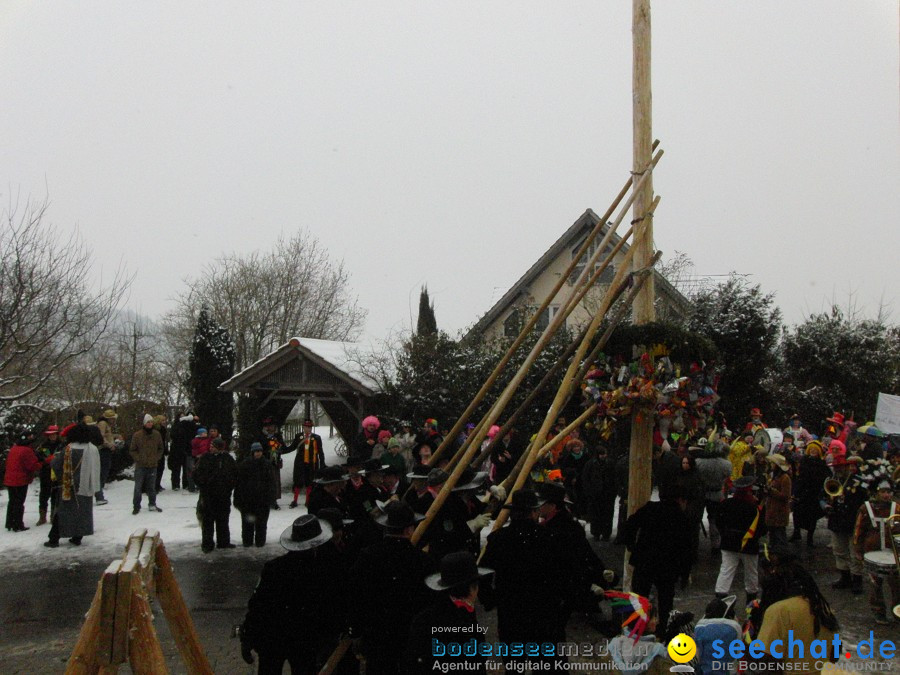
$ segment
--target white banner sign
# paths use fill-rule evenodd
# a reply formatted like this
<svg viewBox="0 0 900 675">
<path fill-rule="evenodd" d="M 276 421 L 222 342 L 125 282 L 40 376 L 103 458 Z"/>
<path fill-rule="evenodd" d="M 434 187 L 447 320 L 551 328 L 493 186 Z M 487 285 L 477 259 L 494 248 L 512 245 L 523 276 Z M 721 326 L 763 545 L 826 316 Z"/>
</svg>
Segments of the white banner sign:
<svg viewBox="0 0 900 675">
<path fill-rule="evenodd" d="M 878 428 L 885 433 L 892 434 L 900 433 L 900 396 L 879 393 L 876 412 L 875 422 Z"/>
</svg>

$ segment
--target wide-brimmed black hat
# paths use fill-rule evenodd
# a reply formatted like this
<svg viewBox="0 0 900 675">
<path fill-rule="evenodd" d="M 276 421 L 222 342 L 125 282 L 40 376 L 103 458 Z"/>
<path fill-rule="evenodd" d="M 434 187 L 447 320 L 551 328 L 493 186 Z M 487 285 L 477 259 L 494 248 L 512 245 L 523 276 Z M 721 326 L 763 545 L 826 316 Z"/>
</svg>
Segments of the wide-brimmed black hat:
<svg viewBox="0 0 900 675">
<path fill-rule="evenodd" d="M 318 518 L 314 515 L 306 514 L 295 519 L 291 526 L 285 529 L 280 538 L 281 546 L 290 551 L 301 551 L 313 549 L 329 541 L 333 535 L 331 525 L 327 522 Z"/>
<path fill-rule="evenodd" d="M 384 509 L 384 514 L 374 519 L 376 523 L 390 530 L 402 530 L 419 522 L 424 519 L 424 515 L 415 513 L 411 507 L 406 503 L 401 501 L 395 501 L 386 505 Z"/>
<path fill-rule="evenodd" d="M 510 504 L 504 504 L 502 508 L 520 511 L 525 511 L 534 510 L 538 508 L 547 501 L 543 499 L 540 499 L 535 491 L 528 489 L 520 489 L 512 493 Z"/>
<path fill-rule="evenodd" d="M 406 479 L 427 479 L 432 469 L 428 466 L 420 463 L 417 463 L 410 472 L 406 474 Z"/>
<path fill-rule="evenodd" d="M 487 476 L 487 471 L 476 472 L 472 467 L 467 467 L 461 475 L 456 485 L 453 489 L 454 492 L 472 490 L 477 489 L 483 486 L 484 481 Z"/>
<path fill-rule="evenodd" d="M 440 572 L 426 577 L 425 582 L 428 587 L 439 591 L 444 590 L 475 581 L 486 575 L 493 573 L 492 569 L 478 567 L 475 555 L 467 551 L 446 554 L 440 561 Z"/>
<path fill-rule="evenodd" d="M 314 483 L 321 485 L 345 481 L 349 478 L 343 471 L 342 467 L 338 466 L 330 466 L 324 468 L 319 471 L 319 477 L 315 479 Z"/>
<path fill-rule="evenodd" d="M 353 523 L 352 519 L 348 519 L 344 518 L 344 514 L 338 509 L 333 507 L 330 507 L 321 509 L 315 514 L 318 518 L 327 522 L 331 527 L 333 531 L 338 531 L 343 530 L 344 526 Z"/>
<path fill-rule="evenodd" d="M 364 464 L 366 460 L 360 455 L 356 454 L 348 455 L 348 456 L 343 466 L 347 467 L 360 466 Z"/>
<path fill-rule="evenodd" d="M 368 474 L 382 472 L 390 466 L 382 463 L 380 459 L 372 458 L 365 461 L 362 465 L 361 472 Z"/>
<path fill-rule="evenodd" d="M 544 499 L 552 504 L 561 505 L 567 502 L 567 492 L 564 484 L 554 481 L 546 481 L 538 485 L 538 494 Z"/>
<path fill-rule="evenodd" d="M 436 487 L 444 484 L 449 479 L 449 474 L 442 469 L 434 468 L 428 473 L 427 480 L 427 485 L 430 487 Z"/>
</svg>

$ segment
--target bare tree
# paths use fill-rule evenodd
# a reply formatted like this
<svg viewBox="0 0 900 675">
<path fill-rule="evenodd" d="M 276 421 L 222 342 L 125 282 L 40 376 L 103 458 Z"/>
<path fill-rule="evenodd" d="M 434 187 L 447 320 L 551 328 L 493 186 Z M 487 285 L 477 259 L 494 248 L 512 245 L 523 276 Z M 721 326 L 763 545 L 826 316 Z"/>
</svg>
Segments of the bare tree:
<svg viewBox="0 0 900 675">
<path fill-rule="evenodd" d="M 11 201 L 3 213 L 0 225 L 0 402 L 18 401 L 35 394 L 64 366 L 77 357 L 90 351 L 104 334 L 134 279 L 120 265 L 109 284 L 94 290 L 91 283 L 92 255 L 75 230 L 67 236 L 45 221 L 49 201 L 30 202 L 23 208 Z"/>
<path fill-rule="evenodd" d="M 206 306 L 214 320 L 229 332 L 235 344 L 236 370 L 241 369 L 295 336 L 337 340 L 353 340 L 361 332 L 366 313 L 359 305 L 349 286 L 350 276 L 342 262 L 336 262 L 314 236 L 304 230 L 289 238 L 279 237 L 272 249 L 265 252 L 255 251 L 245 255 L 229 255 L 220 257 L 208 264 L 196 278 L 185 280 L 189 288 L 177 298 L 178 306 L 167 318 L 175 342 L 184 341 L 180 348 L 185 357 L 190 347 L 190 337 L 201 307 Z"/>
</svg>

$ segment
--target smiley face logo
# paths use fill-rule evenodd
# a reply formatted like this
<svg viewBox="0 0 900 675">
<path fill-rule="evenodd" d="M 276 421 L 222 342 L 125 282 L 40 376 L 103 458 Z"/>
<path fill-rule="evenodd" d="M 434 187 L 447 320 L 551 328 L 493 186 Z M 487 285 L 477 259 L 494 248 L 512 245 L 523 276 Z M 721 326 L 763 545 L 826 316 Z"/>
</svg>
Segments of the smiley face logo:
<svg viewBox="0 0 900 675">
<path fill-rule="evenodd" d="M 669 657 L 676 663 L 683 664 L 692 660 L 696 655 L 696 645 L 694 640 L 688 635 L 682 633 L 675 636 L 669 643 L 667 649 Z"/>
</svg>

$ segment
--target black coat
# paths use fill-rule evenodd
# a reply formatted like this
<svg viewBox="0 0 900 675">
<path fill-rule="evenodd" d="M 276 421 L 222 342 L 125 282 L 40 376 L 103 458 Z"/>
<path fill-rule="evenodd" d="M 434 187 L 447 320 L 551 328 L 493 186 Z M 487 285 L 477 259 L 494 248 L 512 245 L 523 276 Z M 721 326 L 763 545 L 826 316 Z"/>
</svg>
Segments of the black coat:
<svg viewBox="0 0 900 675">
<path fill-rule="evenodd" d="M 345 517 L 349 517 L 348 505 L 346 501 L 343 497 L 336 497 L 327 492 L 324 488 L 319 485 L 314 485 L 310 494 L 307 504 L 307 510 L 309 514 L 317 515 L 319 511 L 325 508 L 337 508 Z"/>
<path fill-rule="evenodd" d="M 191 441 L 196 435 L 198 424 L 191 418 L 184 417 L 175 422 L 172 427 L 172 431 L 170 449 L 170 454 L 176 458 L 183 458 L 191 455 Z"/>
<path fill-rule="evenodd" d="M 237 465 L 235 460 L 228 452 L 208 452 L 200 457 L 195 467 L 192 475 L 195 483 L 199 489 L 201 496 L 218 502 L 229 500 L 237 481 Z"/>
<path fill-rule="evenodd" d="M 310 434 L 310 445 L 308 453 L 305 448 L 305 440 L 301 434 L 295 442 L 283 450 L 281 454 L 287 454 L 296 451 L 297 455 L 295 459 L 293 470 L 293 477 L 294 485 L 299 485 L 302 481 L 302 467 L 306 464 L 317 470 L 325 466 L 324 461 L 322 438 L 317 434 Z M 309 462 L 305 461 L 308 455 Z"/>
<path fill-rule="evenodd" d="M 621 538 L 631 552 L 630 563 L 653 579 L 664 581 L 671 581 L 687 577 L 690 571 L 691 551 L 690 523 L 676 502 L 668 499 L 658 502 L 648 502 L 627 519 L 622 529 Z"/>
<path fill-rule="evenodd" d="M 483 642 L 483 634 L 479 629 L 477 613 L 454 604 L 448 595 L 444 595 L 436 603 L 417 615 L 413 620 L 405 652 L 402 658 L 400 672 L 404 675 L 430 675 L 439 671 L 434 668 L 434 662 L 452 664 L 466 663 L 472 667 L 464 672 L 485 672 L 485 658 L 480 656 L 433 656 L 433 639 L 443 642 L 469 643 L 473 639 L 477 645 Z M 460 628 L 460 632 L 433 633 L 434 627 Z"/>
<path fill-rule="evenodd" d="M 467 522 L 478 514 L 471 513 L 466 501 L 457 492 L 451 492 L 422 537 L 422 546 L 429 546 L 429 552 L 433 559 L 438 562 L 449 553 L 465 550 L 475 552 L 478 548 L 478 540 L 469 528 Z"/>
<path fill-rule="evenodd" d="M 348 480 L 343 493 L 347 503 L 349 513 L 349 517 L 355 521 L 362 520 L 371 520 L 370 512 L 377 508 L 376 500 L 381 500 L 378 490 L 363 477 L 362 482 L 357 486 L 353 485 L 352 481 Z"/>
<path fill-rule="evenodd" d="M 502 440 L 492 449 L 491 456 L 491 461 L 494 467 L 494 474 L 492 478 L 494 484 L 498 484 L 504 481 L 508 477 L 518 460 L 525 447 L 516 434 L 513 434 L 507 446 Z M 508 453 L 511 457 L 507 458 L 505 453 Z"/>
<path fill-rule="evenodd" d="M 565 591 L 560 592 L 560 559 L 546 530 L 530 519 L 514 519 L 505 527 L 490 534 L 480 564 L 495 571 L 492 577 L 482 581 L 479 597 L 487 610 L 497 606 L 498 636 L 500 641 L 545 642 L 563 641 L 565 637 L 560 632 L 560 624 L 565 613 Z M 563 568 L 571 568 L 572 560 L 567 558 Z"/>
<path fill-rule="evenodd" d="M 588 541 L 583 527 L 567 510 L 561 510 L 552 518 L 543 522 L 541 527 L 545 529 L 551 543 L 551 548 L 558 558 L 558 573 L 554 572 L 568 608 L 596 609 L 596 602 L 591 603 L 590 588 L 591 584 L 609 586 L 602 577 L 606 567 L 603 561 L 595 552 Z"/>
<path fill-rule="evenodd" d="M 854 484 L 852 478 L 847 484 L 841 497 L 829 500 L 831 507 L 828 512 L 827 528 L 838 534 L 852 534 L 855 528 L 856 516 L 860 507 L 868 500 L 868 491 L 863 487 Z M 823 493 L 823 498 L 827 496 Z"/>
<path fill-rule="evenodd" d="M 377 443 L 378 430 L 371 436 L 367 434 L 365 430 L 361 430 L 351 445 L 351 454 L 358 456 L 365 460 L 371 458 L 374 448 Z"/>
<path fill-rule="evenodd" d="M 597 456 L 590 459 L 584 467 L 582 474 L 582 489 L 584 497 L 589 501 L 614 501 L 616 496 L 615 485 L 615 464 L 608 456 Z"/>
<path fill-rule="evenodd" d="M 654 460 L 653 467 L 654 475 L 656 482 L 661 494 L 664 494 L 666 490 L 674 486 L 681 471 L 681 458 L 670 449 L 661 453 L 658 459 Z"/>
<path fill-rule="evenodd" d="M 266 563 L 263 568 L 259 582 L 248 603 L 248 610 L 241 631 L 241 642 L 261 653 L 285 653 L 296 646 L 297 650 L 318 653 L 318 662 L 324 661 L 337 642 L 338 636 L 348 627 L 347 616 L 346 568 L 338 564 L 337 556 L 321 554 L 319 549 L 303 552 L 290 552 Z"/>
<path fill-rule="evenodd" d="M 811 529 L 824 514 L 820 501 L 825 480 L 831 477 L 831 472 L 824 460 L 810 456 L 805 456 L 800 462 L 796 485 L 795 525 L 803 529 Z"/>
<path fill-rule="evenodd" d="M 244 459 L 237 466 L 237 476 L 234 494 L 234 504 L 237 509 L 250 511 L 267 506 L 271 503 L 272 480 L 271 465 L 263 456 L 256 460 L 252 456 Z"/>
<path fill-rule="evenodd" d="M 765 531 L 765 520 L 756 499 L 746 500 L 734 497 L 730 497 L 721 503 L 716 519 L 716 524 L 721 534 L 721 550 L 749 554 L 757 554 L 759 550 L 759 538 Z M 756 521 L 755 533 L 744 545 L 743 541 L 754 521 Z"/>
<path fill-rule="evenodd" d="M 282 455 L 291 453 L 296 449 L 300 436 L 298 435 L 291 444 L 287 444 L 281 432 L 277 430 L 271 437 L 264 434 L 260 435 L 256 440 L 262 445 L 263 451 L 263 456 L 267 458 L 273 466 L 280 469 L 283 465 Z"/>
<path fill-rule="evenodd" d="M 396 664 L 404 651 L 413 618 L 434 600 L 433 594 L 424 583 L 425 577 L 434 571 L 429 556 L 412 545 L 407 538 L 386 537 L 381 541 L 362 550 L 350 574 L 353 601 L 351 605 L 351 623 L 354 637 L 360 637 L 362 650 L 367 657 L 377 654 L 379 663 L 386 661 Z"/>
</svg>

